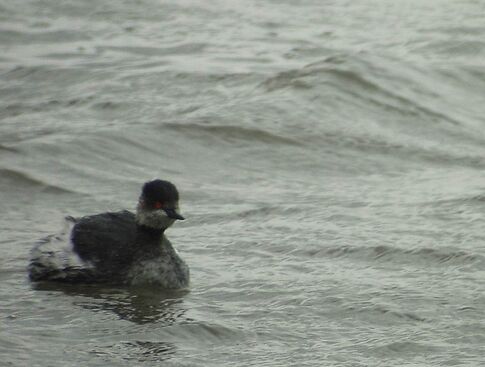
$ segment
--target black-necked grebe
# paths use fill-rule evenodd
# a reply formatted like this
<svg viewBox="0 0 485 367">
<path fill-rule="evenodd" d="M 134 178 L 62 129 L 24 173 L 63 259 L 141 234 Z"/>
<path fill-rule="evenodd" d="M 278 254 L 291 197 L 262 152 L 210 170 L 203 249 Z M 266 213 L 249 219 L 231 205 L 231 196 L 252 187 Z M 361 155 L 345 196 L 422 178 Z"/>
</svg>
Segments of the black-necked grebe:
<svg viewBox="0 0 485 367">
<path fill-rule="evenodd" d="M 175 186 L 170 182 L 157 179 L 144 184 L 135 214 L 128 211 L 110 212 L 75 219 L 71 217 L 67 218 L 72 230 L 64 233 L 65 238 L 69 234 L 67 249 L 66 240 L 62 235 L 49 237 L 34 248 L 29 268 L 30 279 L 34 281 L 95 282 L 136 285 L 150 284 L 172 289 L 185 288 L 189 282 L 189 269 L 163 233 L 176 220 L 184 219 L 178 212 L 179 195 Z M 61 250 L 55 247 L 61 244 L 65 247 Z"/>
</svg>

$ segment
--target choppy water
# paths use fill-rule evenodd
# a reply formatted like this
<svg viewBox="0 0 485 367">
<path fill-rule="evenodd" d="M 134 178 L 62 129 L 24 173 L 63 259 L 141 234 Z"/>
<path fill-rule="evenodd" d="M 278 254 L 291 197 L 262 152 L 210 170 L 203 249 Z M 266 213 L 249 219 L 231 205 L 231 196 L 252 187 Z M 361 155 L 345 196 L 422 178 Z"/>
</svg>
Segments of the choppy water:
<svg viewBox="0 0 485 367">
<path fill-rule="evenodd" d="M 5 0 L 0 3 L 0 281 L 0 365 L 11 366 L 260 366 L 481 366 L 485 358 L 485 236 L 482 229 L 485 210 L 485 29 L 483 1 L 310 1 L 21 1 Z M 25 270 L 32 245 L 38 239 L 61 229 L 63 215 L 82 215 L 134 207 L 141 183 L 156 176 L 171 180 L 180 188 L 183 214 L 188 218 L 167 233 L 191 268 L 192 282 L 190 293 L 165 293 L 150 289 L 122 289 L 45 285 L 36 287 L 28 282 Z"/>
</svg>

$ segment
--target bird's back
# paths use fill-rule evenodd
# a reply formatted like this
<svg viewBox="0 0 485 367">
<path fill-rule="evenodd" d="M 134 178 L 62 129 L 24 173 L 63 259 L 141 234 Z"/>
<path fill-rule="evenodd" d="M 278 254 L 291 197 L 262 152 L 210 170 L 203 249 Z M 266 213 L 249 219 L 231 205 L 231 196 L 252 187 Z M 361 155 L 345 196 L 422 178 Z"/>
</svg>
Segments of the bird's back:
<svg viewBox="0 0 485 367">
<path fill-rule="evenodd" d="M 83 217 L 78 220 L 72 230 L 71 237 L 74 252 L 84 261 L 92 263 L 100 272 L 107 274 L 118 273 L 124 269 L 132 260 L 133 255 L 136 250 L 136 241 L 137 227 L 134 214 L 128 211 L 122 211 L 120 212 L 111 212 L 95 215 Z"/>
</svg>

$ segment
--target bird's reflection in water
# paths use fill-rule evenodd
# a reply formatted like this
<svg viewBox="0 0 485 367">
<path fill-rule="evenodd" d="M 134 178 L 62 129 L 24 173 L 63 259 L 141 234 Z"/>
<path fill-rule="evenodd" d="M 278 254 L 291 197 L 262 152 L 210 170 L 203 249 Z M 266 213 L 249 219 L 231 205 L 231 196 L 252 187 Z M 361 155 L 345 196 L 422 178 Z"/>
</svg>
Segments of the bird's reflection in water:
<svg viewBox="0 0 485 367">
<path fill-rule="evenodd" d="M 96 347 L 96 349 L 91 351 L 91 353 L 109 360 L 123 359 L 129 361 L 137 361 L 141 362 L 152 361 L 161 362 L 169 359 L 176 353 L 176 346 L 172 343 L 161 341 L 131 341 L 129 342 L 124 342 L 113 345 Z"/>
<path fill-rule="evenodd" d="M 74 285 L 72 284 L 52 283 L 47 282 L 34 284 L 35 290 L 54 291 L 60 291 L 71 296 L 76 296 L 77 300 L 73 302 L 77 306 L 95 311 L 110 311 L 117 315 L 121 319 L 130 321 L 137 324 L 156 323 L 163 326 L 169 326 L 178 321 L 186 321 L 185 314 L 187 310 L 183 306 L 183 297 L 189 292 L 186 290 L 163 290 L 156 288 L 119 288 L 109 287 L 105 285 L 81 284 Z M 82 301 L 78 298 L 82 296 Z"/>
<path fill-rule="evenodd" d="M 189 321 L 185 314 L 187 310 L 183 305 L 183 298 L 189 291 L 170 291 L 151 288 L 115 288 L 104 285 L 79 285 L 56 283 L 38 283 L 33 286 L 35 290 L 62 292 L 74 298 L 73 305 L 94 311 L 108 311 L 113 313 L 123 320 L 127 320 L 140 325 L 152 323 L 160 327 L 164 327 Z M 152 360 L 161 361 L 170 358 L 176 351 L 176 347 L 173 343 L 164 341 L 150 341 L 132 340 L 105 347 L 97 348 L 91 352 L 101 357 L 109 357 L 113 352 L 118 356 L 125 354 L 123 359 L 143 361 Z"/>
</svg>

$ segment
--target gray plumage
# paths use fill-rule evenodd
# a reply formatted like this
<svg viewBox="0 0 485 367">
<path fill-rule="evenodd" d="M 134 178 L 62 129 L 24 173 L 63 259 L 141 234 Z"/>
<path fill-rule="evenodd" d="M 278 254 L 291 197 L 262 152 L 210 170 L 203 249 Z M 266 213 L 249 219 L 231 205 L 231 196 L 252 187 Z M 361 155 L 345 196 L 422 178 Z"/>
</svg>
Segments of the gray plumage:
<svg viewBox="0 0 485 367">
<path fill-rule="evenodd" d="M 163 232 L 177 219 L 184 219 L 178 212 L 178 193 L 174 185 L 166 181 L 156 180 L 145 183 L 138 205 L 136 215 L 128 211 L 111 212 L 88 216 L 77 219 L 70 218 L 72 229 L 69 235 L 67 248 L 62 249 L 48 248 L 57 243 L 62 243 L 62 236 L 52 236 L 35 247 L 29 269 L 30 278 L 34 281 L 46 280 L 68 282 L 96 282 L 137 285 L 146 284 L 156 285 L 166 288 L 186 288 L 189 283 L 189 270 Z"/>
</svg>

